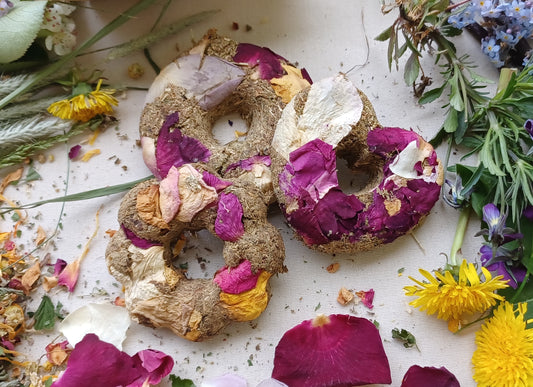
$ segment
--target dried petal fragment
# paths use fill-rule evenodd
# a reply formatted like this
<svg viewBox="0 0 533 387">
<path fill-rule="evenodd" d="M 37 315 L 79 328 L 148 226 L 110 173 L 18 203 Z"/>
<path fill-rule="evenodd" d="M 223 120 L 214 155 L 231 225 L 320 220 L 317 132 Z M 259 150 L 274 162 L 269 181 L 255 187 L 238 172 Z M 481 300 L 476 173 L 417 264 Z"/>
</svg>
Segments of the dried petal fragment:
<svg viewBox="0 0 533 387">
<path fill-rule="evenodd" d="M 176 167 L 172 166 L 168 172 L 167 176 L 159 183 L 159 204 L 163 220 L 167 223 L 171 222 L 178 211 L 181 201 L 179 195 L 178 183 L 179 177 L 179 173 Z"/>
<path fill-rule="evenodd" d="M 389 365 L 378 331 L 374 324 L 368 320 L 352 316 L 339 314 L 327 316 L 322 315 L 312 320 L 307 320 L 286 332 L 276 347 L 272 377 L 292 387 L 346 387 L 369 384 L 391 384 L 391 375 Z"/>
<path fill-rule="evenodd" d="M 309 81 L 303 77 L 302 71 L 292 66 L 282 64 L 283 69 L 288 73 L 279 78 L 274 78 L 270 80 L 272 87 L 277 95 L 281 98 L 283 103 L 289 103 L 292 98 L 299 92 L 310 85 Z"/>
<path fill-rule="evenodd" d="M 339 291 L 338 298 L 337 296 L 337 300 L 341 305 L 345 305 L 353 300 L 355 296 L 354 295 L 353 293 L 344 287 L 342 287 Z"/>
<path fill-rule="evenodd" d="M 181 205 L 176 216 L 176 220 L 183 222 L 190 222 L 197 213 L 212 203 L 215 202 L 218 197 L 216 190 L 204 182 L 200 173 L 189 164 L 187 164 L 179 168 L 179 176 L 178 189 L 180 197 Z"/>
<path fill-rule="evenodd" d="M 121 225 L 121 227 L 124 232 L 126 236 L 132 243 L 135 246 L 142 249 L 147 249 L 153 246 L 160 246 L 161 244 L 162 243 L 152 241 L 142 238 L 138 237 L 135 233 L 127 228 L 123 225 Z"/>
<path fill-rule="evenodd" d="M 153 350 L 143 350 L 131 357 L 114 346 L 101 340 L 94 334 L 88 334 L 76 345 L 69 358 L 66 371 L 51 386 L 56 387 L 85 386 L 89 381 L 92 386 L 114 386 L 141 387 L 147 385 L 143 383 L 158 384 L 172 369 L 174 362 L 172 358 L 159 351 Z M 91 358 L 98 361 L 86 361 Z"/>
<path fill-rule="evenodd" d="M 423 367 L 416 365 L 412 365 L 404 376 L 402 382 L 401 387 L 426 387 L 430 385 L 433 387 L 460 387 L 460 384 L 454 375 L 444 367 L 437 368 L 435 367 Z"/>
<path fill-rule="evenodd" d="M 367 308 L 372 309 L 373 307 L 373 301 L 375 293 L 373 289 L 371 289 L 367 291 L 360 291 L 356 292 L 356 295 L 360 298 L 362 302 Z"/>
</svg>

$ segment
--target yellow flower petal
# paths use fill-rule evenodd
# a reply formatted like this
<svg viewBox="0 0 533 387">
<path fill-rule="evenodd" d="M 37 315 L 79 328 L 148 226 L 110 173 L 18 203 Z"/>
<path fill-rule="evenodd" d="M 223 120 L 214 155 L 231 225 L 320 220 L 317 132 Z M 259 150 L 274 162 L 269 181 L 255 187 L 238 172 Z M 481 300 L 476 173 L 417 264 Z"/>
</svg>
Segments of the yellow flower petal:
<svg viewBox="0 0 533 387">
<path fill-rule="evenodd" d="M 472 357 L 472 362 L 474 369 L 473 377 L 480 387 L 499 386 L 510 386 L 525 387 L 533 385 L 533 329 L 527 329 L 524 319 L 524 315 L 527 309 L 527 304 L 523 303 L 516 308 L 508 302 L 503 302 L 494 312 L 493 316 L 486 322 L 476 334 L 476 340 L 477 348 Z"/>
<path fill-rule="evenodd" d="M 467 264 L 464 259 L 459 269 L 459 280 L 455 279 L 450 271 L 442 273 L 436 272 L 434 277 L 421 268 L 420 273 L 429 280 L 429 283 L 418 281 L 410 277 L 417 285 L 403 287 L 407 296 L 417 296 L 415 300 L 411 301 L 410 305 L 416 307 L 430 315 L 436 314 L 437 318 L 449 321 L 449 329 L 454 332 L 458 330 L 464 316 L 483 312 L 496 304 L 497 300 L 503 300 L 495 291 L 507 287 L 501 276 L 493 278 L 482 270 L 486 280 L 482 283 L 473 264 Z"/>
</svg>

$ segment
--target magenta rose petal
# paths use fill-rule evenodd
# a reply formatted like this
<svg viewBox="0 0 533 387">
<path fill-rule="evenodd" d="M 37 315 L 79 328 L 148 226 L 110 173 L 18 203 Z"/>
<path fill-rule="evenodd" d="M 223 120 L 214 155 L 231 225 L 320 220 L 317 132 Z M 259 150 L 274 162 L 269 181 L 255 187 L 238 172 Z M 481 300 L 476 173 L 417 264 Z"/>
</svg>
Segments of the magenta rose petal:
<svg viewBox="0 0 533 387">
<path fill-rule="evenodd" d="M 347 315 L 336 314 L 328 316 L 321 315 L 312 320 L 307 320 L 296 326 L 285 333 L 276 347 L 272 377 L 292 387 L 346 387 L 370 384 L 391 384 L 391 375 L 389 365 L 378 330 L 373 323 L 366 319 Z"/>
<path fill-rule="evenodd" d="M 264 47 L 260 47 L 252 44 L 242 43 L 237 46 L 237 51 L 233 59 L 236 63 L 246 63 L 251 67 L 258 66 L 259 74 L 262 79 L 268 80 L 281 77 L 284 73 L 284 72 L 280 62 L 282 60 L 286 62 L 286 60 L 269 49 Z"/>
<path fill-rule="evenodd" d="M 159 246 L 162 244 L 161 243 L 153 241 L 138 237 L 135 233 L 127 228 L 123 225 L 121 225 L 121 227 L 124 232 L 126 236 L 132 243 L 135 246 L 142 249 L 147 249 L 153 246 Z"/>
<path fill-rule="evenodd" d="M 217 216 L 215 222 L 215 232 L 223 241 L 231 241 L 233 242 L 239 239 L 244 233 L 244 226 L 242 221 L 243 213 L 243 208 L 237 196 L 232 193 L 221 193 L 217 211 Z"/>
<path fill-rule="evenodd" d="M 155 150 L 155 155 L 157 166 L 157 171 L 160 178 L 164 178 L 172 166 L 179 167 L 186 163 L 205 162 L 209 160 L 211 153 L 207 147 L 198 140 L 188 136 L 183 135 L 179 128 L 175 128 L 172 132 L 170 129 L 179 122 L 179 113 L 176 112 L 169 115 L 166 119 L 160 131 Z"/>
<path fill-rule="evenodd" d="M 460 387 L 460 384 L 454 375 L 444 367 L 437 368 L 435 367 L 423 367 L 416 365 L 412 365 L 403 377 L 401 387 L 424 387 L 428 386 L 437 387 Z"/>
<path fill-rule="evenodd" d="M 253 273 L 250 261 L 245 260 L 236 267 L 232 268 L 224 267 L 216 272 L 214 279 L 214 282 L 220 287 L 223 292 L 231 294 L 238 294 L 255 288 L 261 272 Z"/>
<path fill-rule="evenodd" d="M 72 160 L 77 159 L 80 154 L 81 149 L 81 145 L 78 144 L 70 148 L 68 155 L 69 159 Z"/>
<path fill-rule="evenodd" d="M 60 378 L 53 383 L 52 387 L 65 387 L 84 386 L 90 381 L 91 385 L 98 386 L 115 386 L 142 387 L 144 382 L 157 383 L 171 371 L 174 362 L 170 356 L 154 350 L 142 351 L 131 357 L 126 353 L 119 350 L 113 345 L 103 341 L 93 334 L 87 334 L 74 348 L 68 360 L 67 368 Z M 88 359 L 99 359 L 96 363 Z"/>
</svg>

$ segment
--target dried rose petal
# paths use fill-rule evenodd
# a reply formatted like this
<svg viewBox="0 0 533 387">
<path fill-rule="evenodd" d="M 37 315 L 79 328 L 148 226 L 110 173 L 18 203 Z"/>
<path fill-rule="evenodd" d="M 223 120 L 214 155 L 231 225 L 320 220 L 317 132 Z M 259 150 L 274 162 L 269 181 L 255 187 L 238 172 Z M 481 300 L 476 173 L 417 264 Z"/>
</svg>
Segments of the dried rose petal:
<svg viewBox="0 0 533 387">
<path fill-rule="evenodd" d="M 65 260 L 61 259 L 57 259 L 55 264 L 54 265 L 54 276 L 58 276 L 64 269 L 67 265 L 67 263 Z"/>
<path fill-rule="evenodd" d="M 460 387 L 460 384 L 454 375 L 444 367 L 437 368 L 435 367 L 421 367 L 417 365 L 412 365 L 404 376 L 402 382 L 401 387 L 425 387 L 429 386 L 436 387 Z"/>
<path fill-rule="evenodd" d="M 81 149 L 81 145 L 76 145 L 72 147 L 71 147 L 68 153 L 68 156 L 70 160 L 73 160 L 79 157 Z"/>
<path fill-rule="evenodd" d="M 126 236 L 132 243 L 135 246 L 142 249 L 147 249 L 153 246 L 160 246 L 161 244 L 162 243 L 147 240 L 139 237 L 132 231 L 127 228 L 123 225 L 121 225 L 121 227 L 124 232 Z"/>
<path fill-rule="evenodd" d="M 65 340 L 58 343 L 52 343 L 48 344 L 45 348 L 47 358 L 50 363 L 54 365 L 62 365 L 68 357 L 68 356 L 71 351 L 68 347 L 69 341 Z"/>
<path fill-rule="evenodd" d="M 211 110 L 227 98 L 242 81 L 245 74 L 243 70 L 238 66 L 215 56 L 208 56 L 201 54 L 192 54 L 180 58 L 166 66 L 155 79 L 147 93 L 146 99 L 146 103 L 152 102 L 163 93 L 166 87 L 170 84 L 181 86 L 186 92 L 186 98 L 196 98 L 200 107 L 205 110 Z"/>
<path fill-rule="evenodd" d="M 217 214 L 214 227 L 217 235 L 224 241 L 231 241 L 233 242 L 239 239 L 244 233 L 244 226 L 242 221 L 243 213 L 243 208 L 237 196 L 232 193 L 221 193 L 218 205 Z"/>
<path fill-rule="evenodd" d="M 186 163 L 203 162 L 207 162 L 211 154 L 208 148 L 204 146 L 201 142 L 194 138 L 183 135 L 177 127 L 171 133 L 170 129 L 179 122 L 179 113 L 176 112 L 169 115 L 166 119 L 159 133 L 156 146 L 155 153 L 157 165 L 158 177 L 165 178 L 169 170 L 173 166 L 179 167 Z"/>
<path fill-rule="evenodd" d="M 257 164 L 261 164 L 267 166 L 271 166 L 271 161 L 270 156 L 266 155 L 256 155 L 246 159 L 238 161 L 238 162 L 230 164 L 226 169 L 226 173 L 230 171 L 238 168 L 244 170 L 249 171 L 253 170 L 253 167 Z"/>
<path fill-rule="evenodd" d="M 159 203 L 162 219 L 169 224 L 177 213 L 181 203 L 178 186 L 179 176 L 179 170 L 173 165 L 169 170 L 167 176 L 163 179 L 161 181 L 159 185 Z"/>
<path fill-rule="evenodd" d="M 232 185 L 232 182 L 220 179 L 220 178 L 206 171 L 202 172 L 202 177 L 205 183 L 209 186 L 214 187 L 217 192 L 217 193 Z"/>
<path fill-rule="evenodd" d="M 374 324 L 368 320 L 352 316 L 338 314 L 327 316 L 321 315 L 314 319 L 305 321 L 286 332 L 276 347 L 272 377 L 292 387 L 346 387 L 369 384 L 391 384 L 391 375 L 389 365 L 378 331 Z"/>
<path fill-rule="evenodd" d="M 174 362 L 171 357 L 159 351 L 153 350 L 143 350 L 132 356 L 120 351 L 114 345 L 101 341 L 95 334 L 88 334 L 75 347 L 68 360 L 67 368 L 60 378 L 53 383 L 53 387 L 85 386 L 89 381 L 92 386 L 112 386 L 143 387 L 143 383 L 156 384 L 173 369 Z"/>
<path fill-rule="evenodd" d="M 373 289 L 368 290 L 370 291 L 360 291 L 356 292 L 356 294 L 361 300 L 361 301 L 367 308 L 372 309 L 373 307 L 373 301 L 375 293 Z"/>
<path fill-rule="evenodd" d="M 281 61 L 286 61 L 283 57 L 279 56 L 269 49 L 265 47 L 260 47 L 252 44 L 244 43 L 240 43 L 237 47 L 237 51 L 233 59 L 236 63 L 246 63 L 251 67 L 258 66 L 259 74 L 262 79 L 268 80 L 281 77 L 284 73 L 284 71 L 281 65 Z"/>
<path fill-rule="evenodd" d="M 214 281 L 221 289 L 223 292 L 231 294 L 239 294 L 245 291 L 255 288 L 261 271 L 254 274 L 252 271 L 250 261 L 245 260 L 236 267 L 232 268 L 225 267 L 221 269 L 215 274 Z"/>
</svg>

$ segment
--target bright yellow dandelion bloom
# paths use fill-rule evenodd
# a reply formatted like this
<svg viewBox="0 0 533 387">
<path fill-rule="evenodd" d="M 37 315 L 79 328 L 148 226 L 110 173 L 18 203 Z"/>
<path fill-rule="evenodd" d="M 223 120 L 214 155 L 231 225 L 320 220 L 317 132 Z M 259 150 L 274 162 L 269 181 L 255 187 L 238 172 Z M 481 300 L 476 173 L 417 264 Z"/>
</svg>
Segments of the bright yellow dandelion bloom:
<svg viewBox="0 0 533 387">
<path fill-rule="evenodd" d="M 480 387 L 499 386 L 525 387 L 533 386 L 533 329 L 527 329 L 524 315 L 527 310 L 527 303 L 518 304 L 516 311 L 513 305 L 507 302 L 502 302 L 493 315 L 476 334 L 476 340 L 477 347 L 472 358 L 474 373 L 473 377 Z"/>
<path fill-rule="evenodd" d="M 430 315 L 437 314 L 438 318 L 448 321 L 448 327 L 450 331 L 455 332 L 460 328 L 462 316 L 483 312 L 495 305 L 497 300 L 504 300 L 501 296 L 493 292 L 507 287 L 506 281 L 502 281 L 503 276 L 492 277 L 489 271 L 483 267 L 481 269 L 486 281 L 482 282 L 474 265 L 463 260 L 459 270 L 458 282 L 449 270 L 443 273 L 436 272 L 434 277 L 427 271 L 422 269 L 418 270 L 429 282 L 421 282 L 411 277 L 408 277 L 417 284 L 404 287 L 407 296 L 417 296 L 416 300 L 409 302 L 412 306 L 416 307 Z"/>
<path fill-rule="evenodd" d="M 81 93 L 70 98 L 56 102 L 50 105 L 48 109 L 49 113 L 62 119 L 69 119 L 86 122 L 97 115 L 102 114 L 108 114 L 113 112 L 112 106 L 118 106 L 118 101 L 111 95 L 116 91 L 113 89 L 100 89 L 102 81 L 102 79 L 100 79 L 95 90 L 87 93 Z"/>
</svg>

